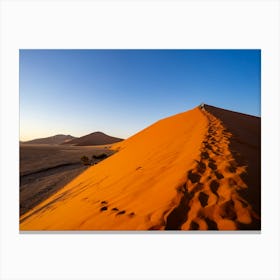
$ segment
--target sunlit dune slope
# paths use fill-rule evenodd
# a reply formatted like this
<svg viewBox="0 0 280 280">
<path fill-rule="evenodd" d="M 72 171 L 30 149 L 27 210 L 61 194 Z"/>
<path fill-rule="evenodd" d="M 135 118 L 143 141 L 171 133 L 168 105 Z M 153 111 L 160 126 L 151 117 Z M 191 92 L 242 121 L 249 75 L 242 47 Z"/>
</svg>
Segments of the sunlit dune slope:
<svg viewBox="0 0 280 280">
<path fill-rule="evenodd" d="M 164 229 L 171 220 L 170 215 L 179 204 L 182 199 L 181 188 L 186 182 L 187 172 L 196 166 L 201 154 L 201 147 L 203 140 L 206 136 L 208 127 L 208 120 L 203 111 L 196 107 L 195 109 L 161 120 L 126 140 L 112 145 L 118 152 L 100 163 L 91 167 L 55 194 L 21 217 L 20 230 L 131 230 Z"/>
</svg>

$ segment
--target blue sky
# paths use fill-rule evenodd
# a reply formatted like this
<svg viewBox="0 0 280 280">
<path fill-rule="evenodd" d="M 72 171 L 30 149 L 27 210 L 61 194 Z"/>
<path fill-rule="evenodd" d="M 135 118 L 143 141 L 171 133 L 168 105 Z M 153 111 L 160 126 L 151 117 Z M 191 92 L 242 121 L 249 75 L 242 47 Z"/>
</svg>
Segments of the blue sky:
<svg viewBox="0 0 280 280">
<path fill-rule="evenodd" d="M 58 134 L 70 134 L 77 137 L 96 131 L 101 131 L 113 136 L 126 138 L 158 120 L 193 108 L 203 102 L 207 104 L 253 115 L 260 116 L 260 72 L 261 54 L 260 50 L 20 50 L 19 72 L 20 84 L 20 135 L 21 141 Z"/>
</svg>

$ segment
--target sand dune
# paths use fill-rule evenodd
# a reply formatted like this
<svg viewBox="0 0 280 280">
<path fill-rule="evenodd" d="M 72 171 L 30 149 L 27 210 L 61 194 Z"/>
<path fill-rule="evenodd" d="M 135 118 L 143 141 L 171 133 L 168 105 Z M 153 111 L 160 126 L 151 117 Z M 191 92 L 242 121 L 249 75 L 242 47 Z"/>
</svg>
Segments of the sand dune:
<svg viewBox="0 0 280 280">
<path fill-rule="evenodd" d="M 260 214 L 244 195 L 251 188 L 243 175 L 248 171 L 248 166 L 237 161 L 231 148 L 232 132 L 225 127 L 221 120 L 206 107 L 206 110 L 198 108 L 161 120 L 126 140 L 112 145 L 118 152 L 99 164 L 90 168 L 76 178 L 55 194 L 21 217 L 20 230 L 165 230 L 212 230 L 259 229 Z"/>
<path fill-rule="evenodd" d="M 67 142 L 61 143 L 64 144 L 78 146 L 86 146 L 99 145 L 103 145 L 110 144 L 122 141 L 123 139 L 115 137 L 113 137 L 101 132 L 93 132 L 93 133 L 77 138 L 71 140 Z"/>
<path fill-rule="evenodd" d="M 50 137 L 34 139 L 35 140 L 25 141 L 26 142 L 21 141 L 20 144 L 47 144 L 58 145 L 63 143 L 67 143 L 67 142 L 72 140 L 76 138 L 74 136 L 68 135 L 59 134 Z"/>
</svg>

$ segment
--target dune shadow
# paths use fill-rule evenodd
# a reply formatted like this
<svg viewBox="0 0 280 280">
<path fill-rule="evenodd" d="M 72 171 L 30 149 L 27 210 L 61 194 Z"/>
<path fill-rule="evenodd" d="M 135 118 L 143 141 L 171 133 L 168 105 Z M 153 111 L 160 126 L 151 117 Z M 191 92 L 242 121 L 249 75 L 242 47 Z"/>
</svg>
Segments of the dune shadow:
<svg viewBox="0 0 280 280">
<path fill-rule="evenodd" d="M 229 148 L 235 160 L 235 165 L 231 164 L 227 168 L 228 171 L 232 173 L 236 173 L 238 167 L 246 167 L 246 171 L 240 175 L 241 178 L 248 187 L 238 190 L 238 193 L 249 202 L 253 209 L 260 218 L 261 214 L 261 118 L 218 108 L 209 105 L 205 105 L 205 110 L 221 120 L 227 131 L 231 133 L 232 136 L 228 138 L 229 140 Z M 243 228 L 254 230 L 258 230 L 261 229 L 261 220 L 252 222 L 251 229 L 249 225 L 243 226 Z M 216 177 L 219 178 L 221 174 L 215 173 Z"/>
<path fill-rule="evenodd" d="M 188 217 L 188 212 L 190 208 L 189 203 L 192 198 L 193 198 L 194 194 L 194 192 L 189 193 L 187 189 L 185 189 L 182 197 L 178 206 L 172 210 L 170 214 L 167 217 L 166 223 L 165 230 L 180 230 L 181 226 L 187 221 Z"/>
</svg>

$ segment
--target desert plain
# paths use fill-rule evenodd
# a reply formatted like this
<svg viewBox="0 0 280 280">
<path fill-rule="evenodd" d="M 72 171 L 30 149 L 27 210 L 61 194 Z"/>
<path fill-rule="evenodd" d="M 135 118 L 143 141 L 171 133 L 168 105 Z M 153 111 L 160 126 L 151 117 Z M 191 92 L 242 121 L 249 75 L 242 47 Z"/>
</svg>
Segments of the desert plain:
<svg viewBox="0 0 280 280">
<path fill-rule="evenodd" d="M 89 166 L 82 164 L 81 159 L 82 156 L 86 156 L 91 159 L 93 155 L 105 154 L 110 155 L 113 153 L 106 145 L 102 146 L 71 146 L 47 144 L 20 144 L 20 215 L 25 213 L 54 193 L 63 187 L 82 172 L 88 168 Z"/>
</svg>

